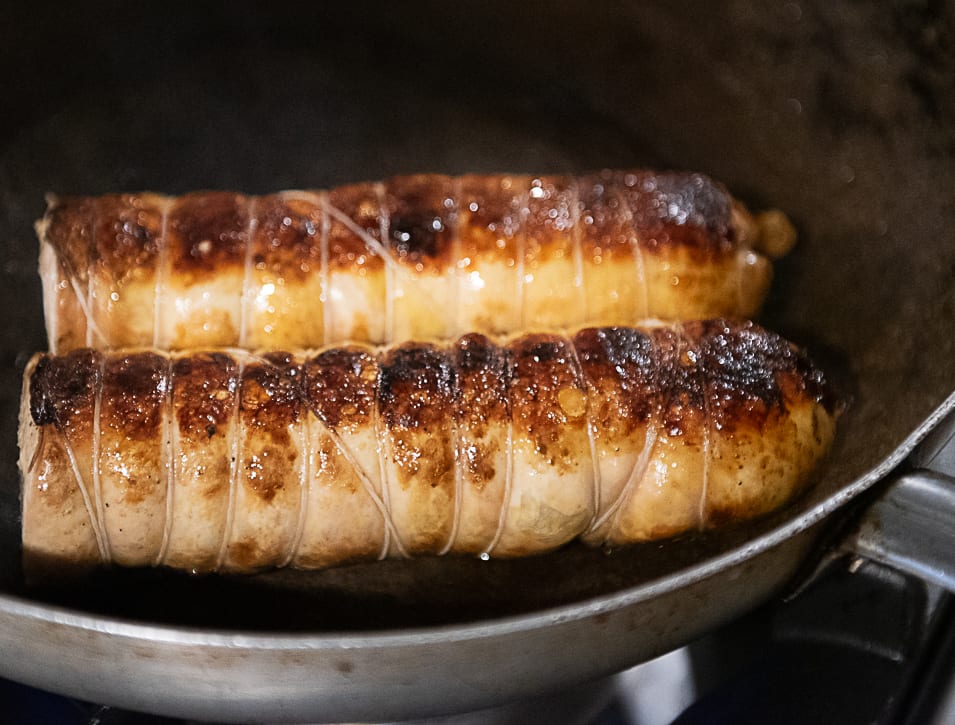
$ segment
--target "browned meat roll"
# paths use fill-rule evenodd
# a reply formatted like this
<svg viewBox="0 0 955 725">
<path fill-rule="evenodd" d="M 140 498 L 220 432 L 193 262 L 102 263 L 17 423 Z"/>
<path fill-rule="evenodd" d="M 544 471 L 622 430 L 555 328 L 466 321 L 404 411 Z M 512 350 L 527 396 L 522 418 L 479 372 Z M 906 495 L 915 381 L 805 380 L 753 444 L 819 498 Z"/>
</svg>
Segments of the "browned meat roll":
<svg viewBox="0 0 955 725">
<path fill-rule="evenodd" d="M 24 552 L 28 567 L 45 563 L 159 565 L 198 571 L 247 571 L 284 566 L 315 568 L 374 558 L 453 553 L 512 557 L 550 550 L 576 538 L 595 544 L 645 541 L 753 517 L 778 508 L 801 490 L 832 439 L 837 406 L 822 375 L 793 345 L 753 324 L 713 320 L 680 325 L 650 324 L 637 328 L 586 328 L 568 337 L 536 332 L 498 343 L 474 333 L 445 344 L 407 343 L 382 349 L 355 344 L 308 353 L 221 351 L 177 353 L 79 350 L 60 356 L 38 354 L 26 370 L 20 428 Z"/>
<path fill-rule="evenodd" d="M 307 349 L 348 340 L 379 344 L 411 339 L 448 339 L 467 332 L 507 334 L 527 329 L 563 329 L 583 325 L 629 325 L 643 319 L 696 319 L 714 316 L 753 316 L 770 285 L 771 265 L 761 251 L 780 254 L 795 238 L 786 217 L 774 211 L 755 218 L 720 185 L 699 174 L 608 171 L 582 176 L 412 176 L 321 191 L 289 191 L 257 198 L 229 192 L 199 192 L 176 198 L 148 194 L 51 199 L 47 215 L 38 223 L 45 310 L 50 349 L 149 347 L 166 350 L 231 345 L 248 349 Z"/>
</svg>

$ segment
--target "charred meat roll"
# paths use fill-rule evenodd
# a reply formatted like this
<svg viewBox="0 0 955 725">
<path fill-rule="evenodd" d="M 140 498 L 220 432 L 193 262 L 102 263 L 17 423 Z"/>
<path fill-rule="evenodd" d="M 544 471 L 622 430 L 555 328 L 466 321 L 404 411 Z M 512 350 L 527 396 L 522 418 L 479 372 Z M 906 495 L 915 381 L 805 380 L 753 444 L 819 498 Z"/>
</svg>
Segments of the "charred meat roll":
<svg viewBox="0 0 955 725">
<path fill-rule="evenodd" d="M 230 345 L 247 349 L 306 349 L 346 341 L 383 344 L 412 339 L 448 339 L 470 332 L 500 335 L 526 330 L 561 330 L 585 325 L 630 325 L 650 317 L 668 320 L 753 316 L 764 298 L 772 275 L 769 257 L 783 252 L 795 239 L 791 225 L 778 211 L 752 216 L 725 188 L 701 174 L 607 171 L 582 176 L 410 176 L 319 191 L 289 191 L 257 198 L 229 192 L 197 192 L 174 198 L 149 193 L 52 199 L 38 227 L 46 322 L 51 352 L 65 352 L 83 347 L 181 349 Z"/>
<path fill-rule="evenodd" d="M 827 382 L 802 351 L 754 324 L 713 321 L 582 329 L 568 336 L 539 332 L 498 341 L 473 333 L 447 343 L 404 343 L 386 347 L 352 344 L 299 353 L 220 350 L 180 352 L 75 350 L 63 355 L 39 354 L 26 370 L 20 425 L 24 551 L 27 567 L 113 563 L 130 566 L 164 565 L 188 570 L 249 572 L 274 567 L 320 568 L 358 560 L 449 553 L 513 557 L 551 550 L 577 538 L 596 545 L 647 541 L 751 518 L 779 508 L 802 490 L 833 438 L 837 405 Z"/>
</svg>

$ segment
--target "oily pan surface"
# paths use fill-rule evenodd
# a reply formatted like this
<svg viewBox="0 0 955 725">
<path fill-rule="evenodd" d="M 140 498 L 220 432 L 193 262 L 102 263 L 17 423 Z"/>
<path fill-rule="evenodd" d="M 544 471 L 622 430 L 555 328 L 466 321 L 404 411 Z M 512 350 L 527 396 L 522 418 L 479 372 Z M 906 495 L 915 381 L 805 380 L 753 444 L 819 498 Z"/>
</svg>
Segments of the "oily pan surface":
<svg viewBox="0 0 955 725">
<path fill-rule="evenodd" d="M 151 16 L 127 17 L 110 4 L 59 10 L 54 23 L 43 24 L 43 12 L 15 9 L 2 41 L 12 111 L 0 121 L 0 241 L 3 257 L 0 399 L 0 590 L 20 594 L 16 413 L 22 368 L 31 353 L 45 347 L 32 223 L 43 211 L 43 194 L 155 189 L 174 194 L 197 188 L 239 189 L 253 194 L 294 187 L 320 187 L 411 172 L 572 172 L 603 167 L 645 166 L 705 171 L 755 208 L 776 206 L 789 212 L 801 233 L 796 251 L 781 263 L 761 322 L 805 346 L 852 400 L 834 450 L 811 494 L 786 511 L 750 527 L 607 553 L 576 547 L 521 561 L 421 560 L 356 566 L 316 573 L 282 572 L 248 578 L 193 578 L 152 571 L 105 572 L 83 586 L 31 591 L 29 597 L 135 619 L 205 626 L 328 631 L 467 621 L 580 601 L 665 575 L 769 530 L 836 494 L 878 464 L 955 388 L 955 194 L 955 102 L 944 81 L 953 73 L 952 17 L 893 5 L 890 11 L 829 9 L 825 2 L 758 7 L 740 1 L 705 5 L 711 22 L 699 24 L 702 5 L 633 6 L 613 17 L 576 8 L 481 6 L 459 15 L 443 4 L 423 4 L 418 14 L 356 5 L 334 10 L 304 4 L 297 12 L 231 4 L 228 11 L 165 4 Z"/>
</svg>

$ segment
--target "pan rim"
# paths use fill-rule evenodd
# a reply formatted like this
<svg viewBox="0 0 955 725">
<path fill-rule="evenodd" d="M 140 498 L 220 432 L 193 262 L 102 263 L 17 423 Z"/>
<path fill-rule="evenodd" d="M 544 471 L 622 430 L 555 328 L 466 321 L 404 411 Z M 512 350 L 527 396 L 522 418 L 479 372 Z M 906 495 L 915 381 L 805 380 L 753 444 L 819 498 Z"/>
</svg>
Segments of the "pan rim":
<svg viewBox="0 0 955 725">
<path fill-rule="evenodd" d="M 74 630 L 120 637 L 130 640 L 190 647 L 241 649 L 252 651 L 318 651 L 328 649 L 339 651 L 364 649 L 373 646 L 379 649 L 399 650 L 406 647 L 419 647 L 433 643 L 463 642 L 494 638 L 581 620 L 618 610 L 660 596 L 705 579 L 779 545 L 827 517 L 889 474 L 944 417 L 955 410 L 955 392 L 952 392 L 928 417 L 876 466 L 799 516 L 737 547 L 671 575 L 611 594 L 542 610 L 467 623 L 409 627 L 398 630 L 373 630 L 336 634 L 316 632 L 257 632 L 245 630 L 214 629 L 142 622 L 106 615 L 99 615 L 64 606 L 38 603 L 24 596 L 0 592 L 0 611 L 9 616 Z"/>
</svg>

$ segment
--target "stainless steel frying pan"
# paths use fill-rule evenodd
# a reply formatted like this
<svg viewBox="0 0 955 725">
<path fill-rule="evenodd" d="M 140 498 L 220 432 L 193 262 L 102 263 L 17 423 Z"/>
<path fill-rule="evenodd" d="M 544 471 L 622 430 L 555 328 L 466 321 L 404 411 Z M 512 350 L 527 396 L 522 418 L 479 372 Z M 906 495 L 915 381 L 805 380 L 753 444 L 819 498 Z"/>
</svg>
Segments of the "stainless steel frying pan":
<svg viewBox="0 0 955 725">
<path fill-rule="evenodd" d="M 189 717 L 246 720 L 394 719 L 478 708 L 606 674 L 666 651 L 778 594 L 823 550 L 820 536 L 843 522 L 955 404 L 955 123 L 953 13 L 945 4 L 829 8 L 826 2 L 756 3 L 727 1 L 596 8 L 591 4 L 511 4 L 325 7 L 312 3 L 200 5 L 169 3 L 136 12 L 124 3 L 81 3 L 53 9 L 38 1 L 8 9 L 0 31 L 0 69 L 6 113 L 0 114 L 0 230 L 5 324 L 1 327 L 0 416 L 0 674 L 86 699 Z M 338 183 L 417 171 L 571 171 L 627 164 L 699 169 L 719 178 L 755 207 L 775 205 L 791 213 L 801 232 L 801 244 L 781 264 L 762 321 L 808 347 L 852 400 L 836 445 L 812 493 L 781 514 L 742 529 L 611 552 L 571 547 L 548 556 L 511 562 L 452 559 L 388 562 L 307 574 L 283 572 L 250 578 L 193 578 L 165 572 L 108 572 L 85 584 L 27 590 L 20 575 L 15 416 L 22 364 L 44 344 L 31 222 L 42 212 L 44 192 L 91 193 L 128 189 L 238 188 L 250 192 Z"/>
</svg>

